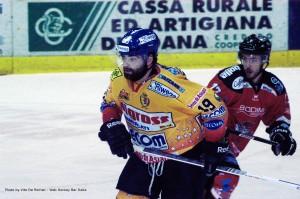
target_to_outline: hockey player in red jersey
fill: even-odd
[[[164,66],[157,63],[157,55],[159,43],[158,37],[152,30],[138,28],[129,31],[118,42],[117,49],[120,56],[121,66],[115,69],[111,76],[109,88],[104,95],[101,107],[103,122],[98,135],[101,140],[108,142],[112,154],[125,158],[130,156],[119,178],[117,186],[118,192],[117,199],[137,199],[148,198],[152,199],[160,197],[164,199],[194,199],[202,198],[206,176],[212,175],[220,159],[228,151],[229,146],[224,140],[227,121],[227,110],[222,101],[212,90],[188,80],[183,72],[177,68]],[[135,147],[152,148],[172,154],[180,155],[193,159],[199,159],[203,155],[205,168],[203,170],[195,166],[151,156],[138,151],[133,152]],[[127,129],[121,120],[122,114],[127,125]]]
[[[267,37],[263,36],[259,36],[252,34],[244,39],[239,46],[238,56],[241,64],[229,67],[222,70],[209,82],[208,87],[213,88],[218,95],[223,99],[228,109],[229,114],[227,131],[230,148],[234,155],[238,156],[240,152],[244,150],[249,140],[230,133],[232,131],[245,134],[253,135],[261,121],[267,126],[266,131],[269,134],[270,140],[279,143],[277,146],[273,145],[271,149],[276,156],[280,155],[293,155],[296,149],[296,143],[289,128],[291,119],[288,96],[285,88],[282,82],[273,74],[265,70],[268,65],[271,51],[271,43]],[[217,173],[211,182],[207,198],[217,198],[225,199],[229,198],[232,192],[238,183],[238,177],[232,175],[221,173]]]

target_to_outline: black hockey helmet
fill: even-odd
[[[243,54],[248,54],[261,55],[263,56],[262,59],[263,64],[267,64],[268,66],[271,49],[271,43],[269,39],[266,36],[260,35],[251,34],[251,35],[245,38],[239,45],[239,49],[238,56],[241,61]]]

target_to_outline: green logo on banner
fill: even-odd
[[[49,8],[41,18],[39,18],[35,24],[35,30],[36,32],[39,36],[44,38],[45,42],[49,44],[50,45],[58,45],[63,42],[64,38],[68,36],[72,33],[72,22],[69,18],[65,17],[63,12],[59,9],[55,8]]]
[[[34,2],[28,3],[29,51],[31,52],[54,51],[90,51],[95,42],[117,2],[106,2],[98,1],[96,2]]]

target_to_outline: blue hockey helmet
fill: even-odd
[[[117,45],[116,48],[118,52],[121,56],[128,55],[130,56],[145,55],[153,54],[155,56],[157,55],[159,44],[160,42],[158,36],[150,29],[134,28],[129,31],[119,40]]]

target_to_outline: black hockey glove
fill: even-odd
[[[278,145],[272,145],[272,149],[273,153],[277,156],[281,153],[282,156],[289,155],[293,155],[296,150],[297,145],[295,140],[292,138],[292,134],[289,129],[289,126],[285,123],[281,122],[276,122],[276,123],[267,128],[266,131],[270,136],[270,140],[278,143]]]
[[[98,134],[99,138],[103,141],[107,141],[110,147],[112,154],[119,156],[117,157],[122,157],[125,159],[127,158],[127,154],[130,154],[129,155],[134,152],[133,147],[131,142],[131,138],[125,126],[121,121],[115,119],[108,122],[103,123]]]
[[[229,146],[227,141],[223,140],[222,141],[216,142],[216,143],[204,141],[204,158],[205,162],[204,163],[204,167],[205,175],[208,177],[212,176],[215,172],[217,167],[225,154],[229,151]]]

